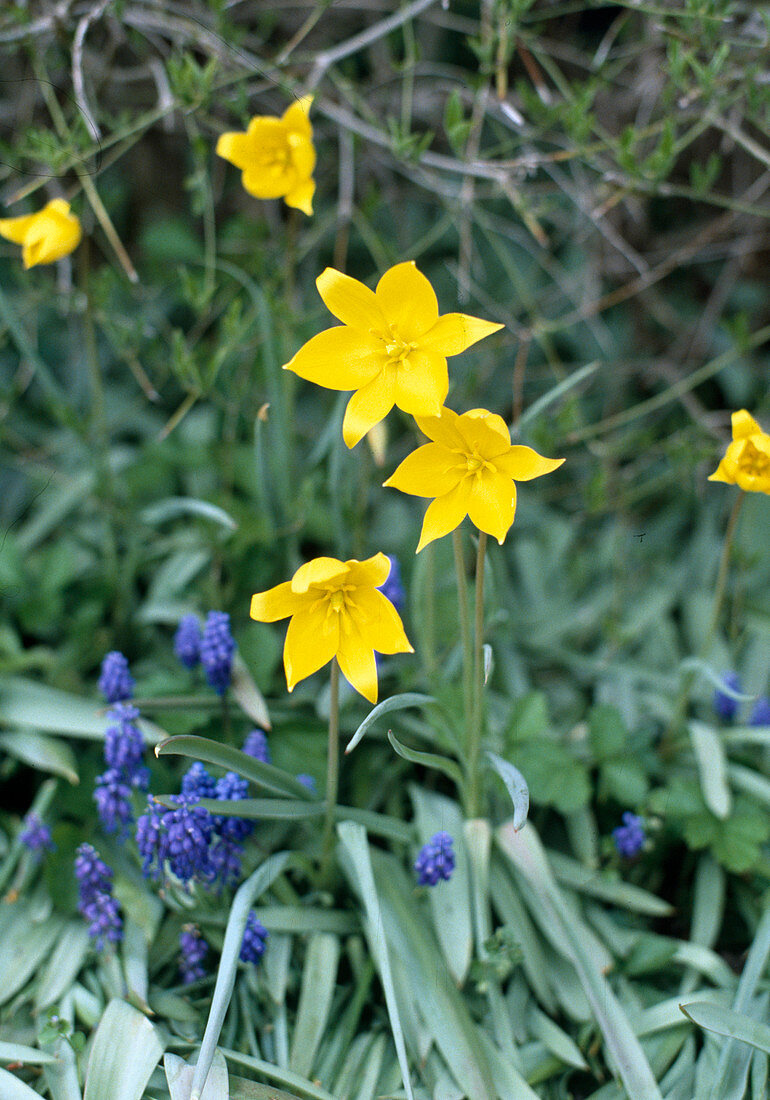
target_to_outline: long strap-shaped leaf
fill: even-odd
[[[232,994],[236,974],[237,964],[249,911],[255,898],[266,890],[283,869],[289,857],[289,852],[281,852],[270,856],[239,888],[234,898],[227,925],[211,1007],[192,1082],[190,1100],[200,1100]]]
[[[561,930],[569,946],[571,956],[583,989],[605,1038],[607,1046],[630,1100],[661,1100],[661,1094],[646,1057],[623,1009],[600,970],[596,968],[579,935],[575,933],[570,913],[561,895],[534,827],[529,823],[517,833],[510,822],[498,829],[496,836],[500,847],[527,879],[549,917]]]

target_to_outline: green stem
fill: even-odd
[[[452,532],[458,598],[458,602],[463,656],[463,695],[464,727],[462,741],[467,764],[470,750],[471,728],[473,713],[473,649],[470,614],[462,544],[462,536],[459,527]]]
[[[435,542],[431,542],[425,549],[427,558],[426,567],[426,577],[423,634],[424,655],[429,681],[433,681],[437,670],[435,618],[435,600],[436,568]]]
[[[326,792],[326,803],[322,857],[322,879],[328,878],[334,841],[334,824],[338,790],[339,768],[339,665],[334,657],[331,662],[330,679],[330,708],[328,734],[328,750]]]
[[[709,626],[697,654],[701,658],[707,658],[718,625],[724,601],[729,564],[737,525],[745,494],[742,490],[737,497],[728,520],[714,593],[714,600]],[[686,715],[691,692],[697,673],[691,670],[684,677],[671,721],[661,740],[660,751],[663,756],[669,756],[672,750],[672,742]]]
[[[471,730],[467,763],[469,788],[469,811],[468,816],[472,819],[478,817],[480,800],[479,793],[480,786],[479,761],[483,728],[484,708],[484,672],[483,651],[484,629],[484,572],[487,537],[486,532],[480,531],[479,535],[476,564],[475,593],[474,667],[473,704]]]

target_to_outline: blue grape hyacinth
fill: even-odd
[[[392,555],[388,555],[391,567],[390,572],[384,584],[380,587],[380,591],[394,606],[399,613],[402,610],[405,602],[405,594],[402,582],[400,564],[397,558]]]
[[[140,713],[136,706],[123,702],[112,707],[108,714],[108,719],[112,723],[105,732],[105,760],[109,768],[120,771],[131,785],[146,790],[148,776],[143,764],[145,745],[143,734],[136,724]]]
[[[195,668],[200,661],[201,633],[200,624],[197,615],[191,614],[182,618],[175,633],[173,645],[176,656],[185,667],[191,670]]]
[[[230,632],[230,619],[228,613],[217,611],[210,611],[207,617],[200,645],[200,658],[208,684],[220,695],[224,694],[230,683],[235,643]]]
[[[453,850],[453,839],[450,834],[442,831],[433,835],[429,841],[421,848],[414,865],[418,884],[434,886],[441,880],[449,880],[455,867],[455,858]]]
[[[256,965],[264,954],[268,932],[258,919],[254,910],[249,911],[239,956],[242,962],[250,962]]]
[[[23,829],[19,836],[19,841],[40,859],[45,850],[53,850],[55,846],[52,841],[49,827],[45,824],[37,813],[33,811],[26,815]]]
[[[770,699],[766,696],[760,696],[753,705],[749,720],[749,725],[754,726],[770,726]]]
[[[112,894],[112,871],[103,861],[96,850],[90,844],[84,843],[77,848],[74,866],[79,892],[79,912],[89,923],[89,934],[94,941],[98,951],[103,951],[107,943],[114,944],[121,940],[123,932],[122,920],[119,914],[119,904]]]
[[[733,720],[739,708],[739,701],[717,688],[714,693],[712,702],[713,708],[718,717],[728,722]],[[723,673],[722,678],[724,685],[736,692],[742,692],[741,679],[737,672],[729,670]]]
[[[632,858],[639,854],[646,840],[646,835],[643,818],[627,810],[622,816],[623,824],[613,830],[613,840],[618,853],[625,858]]]
[[[208,952],[208,946],[196,925],[189,924],[184,926],[179,937],[180,957],[179,966],[182,983],[186,985],[204,978],[207,975],[202,963]]]
[[[108,704],[116,703],[132,698],[135,682],[130,672],[127,658],[120,651],[112,651],[106,654],[102,662],[100,675],[97,686]]]
[[[188,805],[197,800],[184,795],[169,796],[174,805],[174,809],[166,808],[150,795],[146,811],[137,821],[136,840],[143,863],[144,877],[161,878],[166,865],[175,877],[186,884],[193,880],[206,881],[213,877],[209,849],[214,830],[213,818],[205,808]]]
[[[243,752],[264,763],[271,764],[271,756],[268,741],[265,734],[262,730],[255,728],[247,735],[243,747]]]

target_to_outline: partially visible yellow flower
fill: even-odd
[[[445,407],[439,417],[417,417],[418,426],[431,441],[408,455],[384,485],[412,495],[435,498],[426,511],[417,552],[430,542],[445,535],[457,527],[467,515],[476,526],[502,543],[514,519],[516,504],[516,481],[527,481],[551,472],[563,463],[564,459],[547,459],[526,445],[511,445],[509,430],[501,417],[481,408],[459,415]]]
[[[736,484],[745,491],[756,491],[770,494],[770,435],[762,431],[760,426],[745,409],[732,413],[732,441],[714,473],[707,480]]]
[[[271,622],[291,616],[284,648],[284,662],[288,691],[336,657],[343,674],[353,687],[373,704],[377,702],[378,684],[374,651],[389,654],[414,651],[404,632],[402,621],[392,604],[378,589],[387,579],[392,565],[386,555],[379,553],[366,561],[351,560],[344,562],[328,557],[319,557],[300,567],[291,580],[252,597],[250,615],[256,621]]]
[[[81,224],[77,216],[71,213],[70,205],[61,198],[51,200],[42,210],[33,214],[0,220],[0,236],[22,247],[23,266],[28,269],[38,264],[52,263],[73,252],[82,238]]]
[[[242,182],[244,189],[256,198],[265,199],[282,197],[288,206],[297,208],[308,215],[312,214],[312,202],[315,186],[312,176],[316,161],[309,112],[313,97],[309,95],[294,102],[280,118],[272,116],[256,116],[251,119],[246,132],[230,132],[220,135],[216,148],[217,154],[242,170]]]
[[[343,423],[343,438],[350,449],[395,406],[414,416],[438,416],[448,391],[447,356],[457,354],[504,326],[459,313],[439,314],[436,296],[430,283],[411,261],[397,264],[382,275],[374,293],[361,282],[329,267],[315,281],[326,307],[344,324],[321,332],[306,343],[284,367],[303,378],[332,390],[356,390],[348,403]]]

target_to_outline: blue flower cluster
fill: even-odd
[[[455,859],[453,849],[453,839],[450,834],[442,831],[433,835],[429,841],[421,848],[414,865],[418,884],[434,886],[442,879],[449,880],[455,867]]]
[[[740,701],[733,698],[718,687],[713,694],[712,705],[715,713],[722,721],[731,722],[736,718],[740,708]],[[748,722],[749,726],[759,726],[770,725],[770,698],[762,694],[754,703],[749,716]],[[742,693],[743,689],[741,678],[735,670],[726,670],[722,675],[723,685],[735,692]]]
[[[52,841],[49,827],[44,823],[37,813],[29,812],[24,819],[24,827],[19,836],[19,840],[40,859],[45,849],[52,850],[56,847]]]
[[[250,962],[256,965],[264,954],[268,932],[258,919],[254,910],[249,911],[239,956],[242,962]]]
[[[271,756],[268,743],[266,736],[262,730],[255,728],[246,737],[243,747],[243,752],[264,763],[271,764]]]
[[[187,668],[191,670],[195,668],[200,660],[201,629],[197,615],[192,614],[184,617],[180,622],[174,638],[174,652],[182,664]]]
[[[618,853],[625,858],[632,858],[639,854],[646,840],[646,835],[643,819],[629,811],[625,811],[622,816],[623,824],[613,830],[613,839]]]
[[[230,683],[235,643],[230,632],[230,619],[228,613],[217,611],[210,611],[207,617],[200,644],[200,660],[208,683],[219,695],[223,695]]]
[[[128,662],[125,656],[117,650],[107,653],[102,662],[100,675],[97,686],[108,704],[121,702],[131,698],[133,694],[135,683],[134,679],[130,673]]]
[[[315,780],[313,776],[303,773],[296,775],[296,779],[313,794],[317,794],[317,788]]]
[[[254,830],[253,821],[233,816],[212,814],[207,810],[194,804],[201,799],[236,800],[248,797],[248,781],[231,771],[218,780],[211,776],[201,762],[194,762],[182,779],[180,796],[170,796],[175,805],[173,809],[163,806],[150,796],[145,814],[138,819],[136,839],[143,862],[143,874],[159,879],[166,865],[172,873],[183,882],[197,881],[221,889],[235,884],[240,879],[243,842]]]
[[[84,843],[77,849],[74,867],[79,889],[79,911],[84,918],[89,921],[89,934],[95,942],[97,950],[102,951],[107,943],[116,943],[120,941],[123,933],[118,901],[112,894],[112,871],[101,859],[98,853],[90,844]]]
[[[123,839],[133,818],[133,812],[131,799],[132,789],[147,790],[150,772],[142,764],[145,746],[144,738],[136,723],[139,716],[139,710],[129,703],[121,702],[114,705],[107,715],[111,723],[105,734],[105,760],[108,766],[107,770],[97,778],[94,795],[100,820],[108,833],[118,832]]]
[[[202,964],[203,960],[208,952],[208,946],[196,925],[189,924],[184,926],[179,937],[180,957],[179,966],[182,982],[186,985],[201,979],[207,974]]]
[[[390,572],[385,582],[379,589],[400,613],[404,605],[405,594],[401,578],[401,573],[400,564],[397,558],[389,555],[388,557],[391,567]]]

